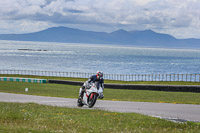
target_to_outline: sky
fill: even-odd
[[[0,0],[0,34],[7,34],[12,33],[16,34],[21,33],[27,33],[34,32],[46,29],[52,27],[63,26],[85,30],[91,31],[106,32],[111,32],[116,30],[123,29],[128,31],[137,30],[148,30],[150,29],[156,32],[169,34],[175,37],[180,39],[185,38],[200,38],[200,0]]]

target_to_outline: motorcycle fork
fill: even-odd
[[[98,94],[97,93],[93,93],[90,95],[90,99],[92,99],[94,95]]]

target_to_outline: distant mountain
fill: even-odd
[[[51,28],[38,32],[23,34],[0,34],[0,40],[7,40],[26,41],[30,41],[51,42],[56,42],[77,43],[81,43],[110,44],[131,45],[139,46],[156,47],[177,47],[200,48],[200,39],[177,39],[170,35],[166,34],[157,33],[151,30],[137,31],[138,30],[132,31],[126,31],[121,29],[110,33],[103,32],[99,32],[87,31],[76,29],[65,27],[53,27]]]

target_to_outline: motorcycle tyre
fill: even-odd
[[[91,93],[88,98],[88,107],[91,108],[95,105],[97,99],[97,95],[95,94],[94,94],[92,99],[93,99],[91,103],[90,102],[89,100],[91,99],[89,99],[92,93]]]
[[[84,103],[83,105],[82,100],[81,98],[78,98],[77,105],[79,107],[83,107]]]

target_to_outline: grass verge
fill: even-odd
[[[200,93],[180,92],[172,92],[158,91],[138,90],[127,90],[113,89],[105,88],[104,93],[105,97],[104,100],[123,101],[130,101],[147,102],[168,103],[193,104],[200,104]],[[77,98],[80,86],[76,86],[59,84],[42,84],[34,83],[16,82],[12,82],[0,81],[0,92],[17,93],[32,95],[48,96],[57,97],[73,98]],[[25,92],[25,88],[27,88],[30,90],[27,92]]]
[[[134,132],[168,132],[176,133],[191,132],[196,133],[200,131],[200,123],[187,122],[185,123],[176,123],[161,119],[142,115],[133,113],[122,113],[110,112],[98,110],[88,110],[68,108],[48,106],[29,103],[24,104],[20,103],[0,103],[0,109],[1,107],[0,116],[0,132],[9,133],[13,132],[17,133],[30,132],[38,133],[43,132],[41,133],[70,132],[79,132],[86,133],[94,132],[98,133],[102,132],[109,133]]]
[[[160,81],[123,81],[109,80],[105,80],[105,83],[118,84],[137,84],[152,85],[200,85],[200,82],[176,82]],[[20,75],[8,74],[10,75],[6,74],[0,74],[0,77],[17,77],[32,78],[47,79],[62,80],[77,81],[84,82],[88,79],[84,78],[78,78],[62,77],[57,77],[41,76],[25,75]]]

